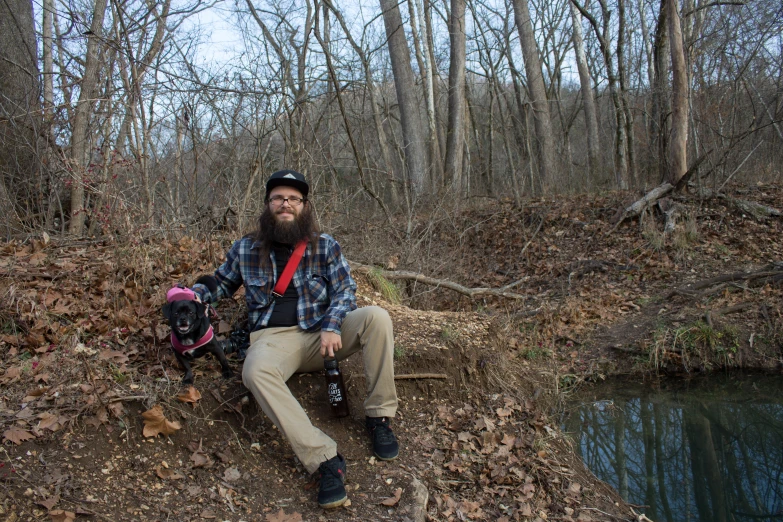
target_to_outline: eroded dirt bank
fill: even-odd
[[[8,520],[141,520],[423,520],[637,520],[630,507],[586,471],[547,414],[563,392],[589,381],[620,373],[692,373],[730,365],[778,370],[781,364],[781,220],[756,218],[724,202],[680,201],[683,216],[673,234],[664,235],[659,221],[631,222],[605,236],[619,200],[614,196],[532,203],[523,210],[501,207],[464,214],[459,235],[439,230],[440,250],[455,253],[447,271],[429,273],[471,286],[499,286],[524,279],[515,290],[526,297],[512,301],[491,297],[468,303],[443,290],[428,293],[424,304],[420,287],[406,287],[418,305],[452,307],[457,312],[422,311],[391,302],[386,287],[376,279],[360,277],[360,303],[386,306],[394,320],[400,413],[395,425],[404,449],[398,462],[382,463],[372,459],[362,427],[361,399],[364,385],[358,357],[346,364],[352,416],[340,421],[329,418],[321,376],[308,375],[292,378],[291,385],[319,426],[333,436],[348,459],[349,506],[329,513],[316,508],[316,487],[295,460],[288,446],[249,398],[238,377],[224,382],[214,361],[199,362],[194,392],[179,386],[181,374],[168,348],[159,310],[166,289],[175,281],[189,282],[218,264],[227,242],[183,239],[170,243],[46,242],[41,238],[4,244],[0,268],[3,445],[1,516]],[[783,208],[777,186],[756,187],[742,196]],[[223,333],[243,314],[239,299],[219,306]],[[349,257],[361,255],[362,239],[346,235]],[[157,424],[141,416],[158,405],[164,417]],[[396,253],[374,250],[382,258]]]

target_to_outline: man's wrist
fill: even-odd
[[[336,333],[334,334],[341,335],[341,330],[338,328],[332,325],[327,326],[326,325],[322,326],[321,331],[322,333],[327,332]]]

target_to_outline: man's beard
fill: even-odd
[[[264,245],[268,250],[273,242],[288,245],[294,245],[303,239],[308,240],[312,239],[317,231],[316,225],[312,217],[312,213],[309,208],[303,208],[298,214],[294,214],[294,220],[279,220],[268,204],[259,218],[259,229],[257,235]]]

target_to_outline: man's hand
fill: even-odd
[[[336,352],[342,348],[341,335],[330,331],[321,331],[321,343],[320,352],[323,357],[328,357],[333,358]]]

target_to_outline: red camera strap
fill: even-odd
[[[275,297],[282,297],[289,285],[306,249],[308,242],[307,240],[303,240],[296,246],[289,259],[272,292]]]

